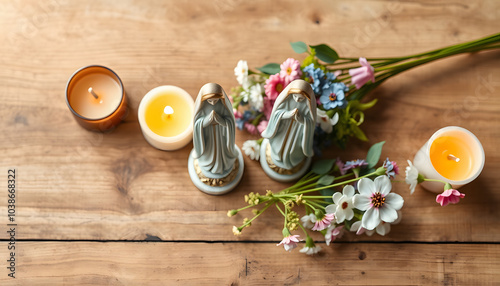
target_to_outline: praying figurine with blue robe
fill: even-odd
[[[192,180],[199,189],[210,194],[221,194],[230,190],[228,186],[237,184],[241,178],[243,171],[243,161],[241,152],[235,144],[235,120],[231,102],[221,86],[215,83],[208,83],[201,88],[195,103],[194,123],[193,134],[193,149],[190,156],[189,169]],[[193,172],[198,175],[195,179],[192,174],[191,165],[192,164]],[[200,185],[198,181],[205,185]]]
[[[313,147],[314,132],[316,123],[316,99],[314,93],[310,84],[303,80],[298,79],[292,82],[280,93],[273,107],[267,128],[261,134],[265,139],[261,148],[261,164],[267,174],[274,179],[280,181],[288,182],[296,179],[305,173],[310,164],[311,158],[314,154]]]

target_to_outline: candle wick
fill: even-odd
[[[454,160],[452,161],[459,162],[460,160],[460,158],[458,158],[455,156],[451,154],[450,153],[447,157],[448,160]]]
[[[92,95],[93,95],[95,99],[98,99],[99,97],[95,92],[92,87],[89,87],[88,92]]]

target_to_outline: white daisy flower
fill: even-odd
[[[245,154],[251,158],[253,160],[259,160],[260,154],[260,146],[257,142],[256,140],[248,140],[244,142],[242,148]]]
[[[263,90],[261,84],[256,84],[252,85],[249,90],[249,97],[248,101],[252,107],[261,112],[264,106]]]
[[[396,221],[398,218],[397,210],[401,209],[404,203],[403,199],[399,194],[391,193],[392,185],[390,179],[384,175],[377,177],[373,182],[371,179],[365,178],[361,179],[358,184],[358,188],[359,194],[353,196],[353,206],[362,211],[366,211],[363,216],[361,226],[368,230],[374,230],[382,221],[390,223]]]
[[[335,214],[335,216],[337,223],[341,223],[345,220],[351,220],[354,215],[353,209],[354,207],[352,201],[355,191],[354,187],[351,185],[346,185],[343,189],[342,193],[338,192],[334,193],[332,197],[334,204],[328,205],[325,209],[326,213],[331,213]]]
[[[361,226],[361,221],[357,221],[352,224],[350,230],[352,232],[356,232],[357,235],[360,235],[364,233],[369,236],[372,236],[375,232],[379,235],[384,236],[389,233],[391,229],[391,225],[397,224],[401,221],[402,217],[401,212],[397,211],[398,215],[398,219],[392,223],[387,223],[382,221],[374,230],[367,230],[362,227]]]
[[[242,85],[246,84],[248,81],[248,66],[247,61],[241,60],[240,60],[237,65],[234,69],[234,73],[236,77],[239,84]]]

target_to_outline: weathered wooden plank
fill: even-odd
[[[3,241],[0,248],[1,263],[0,280],[2,285],[198,285],[294,285],[298,284],[371,285],[488,285],[500,283],[500,245],[437,244],[413,244],[341,243],[329,248],[323,244],[324,252],[320,255],[310,257],[295,250],[291,253],[284,253],[283,248],[270,243],[146,243],[118,242],[106,243],[84,242],[17,242],[15,279],[9,278],[4,258],[9,257]]]
[[[197,191],[190,183],[186,168],[190,145],[177,152],[161,152],[149,146],[142,137],[136,114],[140,99],[150,89],[162,84],[174,84],[184,88],[195,96],[200,86],[209,81],[220,82],[227,90],[234,85],[233,68],[239,59],[247,59],[251,66],[260,66],[271,61],[279,62],[295,55],[288,45],[290,41],[302,40],[312,44],[329,43],[346,56],[386,56],[414,53],[477,38],[498,31],[499,1],[412,2],[370,1],[319,1],[299,3],[287,1],[248,3],[240,1],[179,1],[163,3],[155,1],[92,1],[81,3],[58,1],[4,1],[0,3],[0,52],[0,131],[1,175],[11,166],[18,169],[18,220],[21,239],[144,239],[150,235],[165,240],[235,240],[230,229],[244,217],[226,218],[226,210],[243,205],[243,195],[252,191],[276,190],[285,186],[267,179],[257,163],[245,159],[246,171],[241,185],[231,194],[221,197],[211,197]],[[380,98],[380,103],[366,114],[366,122],[363,126],[371,142],[366,144],[354,140],[345,152],[335,148],[325,152],[326,156],[348,159],[362,157],[371,143],[387,140],[383,156],[389,156],[404,167],[406,162],[435,130],[447,125],[460,125],[473,131],[482,142],[486,152],[486,166],[479,179],[462,189],[468,196],[459,205],[442,208],[436,205],[432,194],[419,190],[411,197],[405,184],[396,184],[394,189],[405,198],[404,219],[385,240],[416,241],[498,241],[500,236],[498,178],[496,170],[500,167],[500,155],[496,148],[500,139],[499,54],[494,52],[444,60],[401,75],[383,85],[373,96]],[[81,129],[72,118],[64,102],[64,87],[69,76],[79,67],[94,63],[110,66],[122,77],[130,100],[130,115],[116,130],[107,134],[91,133]],[[281,220],[265,214],[241,239],[252,240],[280,240]],[[236,143],[240,146],[250,136],[238,131]],[[6,213],[6,200],[0,200],[0,214]],[[367,239],[347,235],[346,240]],[[2,232],[0,238],[8,237]]]

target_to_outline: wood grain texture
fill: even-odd
[[[127,1],[116,4],[111,1],[91,1],[77,4],[64,1],[1,2],[2,42],[10,44],[1,46],[0,95],[3,139],[0,146],[3,155],[2,170],[14,166],[19,172],[19,219],[23,227],[20,238],[67,239],[144,239],[150,234],[165,240],[232,240],[230,227],[238,222],[225,218],[226,211],[242,203],[242,196],[251,191],[277,190],[284,186],[266,178],[258,165],[246,158],[246,172],[240,187],[231,194],[218,199],[199,192],[190,184],[186,169],[186,161],[191,145],[177,152],[162,152],[150,147],[142,137],[136,115],[138,103],[148,90],[161,84],[173,84],[183,87],[194,96],[201,85],[210,81],[220,82],[227,90],[236,83],[231,70],[239,58],[248,59],[250,66],[259,66],[269,61],[280,61],[294,54],[288,46],[289,41],[301,40],[311,43],[327,42],[347,56],[374,56],[406,54],[473,39],[496,31],[498,3],[491,1],[444,3],[424,2],[412,3],[377,1],[332,2],[316,1],[311,4],[285,2],[248,4],[240,1],[190,2]],[[495,148],[499,138],[499,110],[498,53],[487,53],[479,55],[461,56],[435,63],[401,75],[387,83],[374,94],[381,101],[368,115],[364,128],[371,142],[388,140],[384,154],[403,165],[436,129],[454,123],[470,129],[482,140],[487,156],[485,170],[479,179],[463,189],[469,196],[458,206],[439,208],[433,201],[433,195],[420,190],[410,198],[405,184],[396,184],[395,189],[405,197],[404,221],[387,239],[404,240],[421,240],[498,241],[500,228],[495,218],[499,216],[496,171],[500,160]],[[122,77],[131,103],[129,116],[114,132],[106,134],[90,133],[78,127],[64,103],[64,83],[75,69],[93,62],[111,66]],[[279,238],[279,231],[273,231],[282,223],[269,216],[262,219],[263,232],[248,232],[246,239],[266,240]],[[363,156],[369,144],[353,141],[347,150],[330,149],[325,155],[349,159]],[[236,141],[240,146],[250,135],[238,132]],[[485,212],[485,216],[461,215],[478,213]],[[7,206],[1,201],[0,212]]]
[[[228,91],[237,84],[232,71],[238,60],[245,59],[252,68],[271,62],[281,62],[289,57],[304,58],[291,50],[289,42],[301,40],[311,44],[328,43],[342,55],[371,57],[406,55],[474,39],[498,32],[500,17],[500,2],[494,0],[468,1],[263,1],[157,1],[153,0],[101,1],[33,0],[0,2],[0,151],[0,174],[6,174],[8,168],[15,167],[18,173],[17,238],[24,240],[143,240],[190,241],[194,243],[165,243],[21,242],[20,276],[24,284],[160,284],[164,281],[176,284],[185,279],[192,284],[206,281],[211,284],[261,284],[265,282],[292,284],[302,281],[324,283],[331,278],[341,284],[477,284],[498,283],[500,228],[499,152],[500,132],[500,52],[492,52],[458,56],[427,65],[402,74],[382,85],[369,98],[379,98],[379,103],[366,113],[366,121],[362,126],[371,142],[365,143],[353,140],[346,150],[334,148],[325,151],[324,157],[363,158],[370,144],[387,140],[382,156],[399,162],[402,174],[398,179],[403,181],[405,164],[436,130],[446,125],[458,125],[473,131],[482,142],[486,155],[486,166],[478,179],[461,189],[467,196],[460,204],[441,208],[435,202],[435,195],[419,188],[411,197],[405,183],[394,183],[394,189],[404,197],[403,219],[387,237],[343,236],[342,241],[380,240],[404,242],[400,244],[343,244],[318,257],[300,260],[298,252],[287,256],[267,242],[280,240],[282,223],[274,210],[264,215],[238,238],[230,230],[250,213],[227,218],[227,210],[244,205],[243,196],[252,191],[278,190],[286,186],[268,179],[257,162],[245,158],[245,174],[239,187],[227,196],[215,197],[201,193],[191,184],[187,171],[187,160],[192,144],[176,152],[162,152],[151,147],[142,136],[136,114],[141,97],[158,85],[171,84],[184,88],[194,97],[206,82],[218,82]],[[64,91],[67,80],[76,69],[89,64],[102,64],[115,70],[123,81],[130,104],[129,115],[117,129],[105,134],[89,132],[80,128],[65,105]],[[405,243],[406,242],[487,242],[494,244],[434,245]],[[7,201],[0,198],[0,226],[6,223]],[[240,146],[252,136],[238,130],[236,142]],[[368,257],[361,262],[357,256],[362,252]],[[0,231],[0,239],[7,239],[6,231]],[[0,253],[4,256],[4,242],[0,242]],[[0,281],[5,282],[5,275],[0,274]]]
[[[227,210],[244,204],[243,195],[252,191],[278,190],[286,186],[267,179],[257,163],[245,158],[245,174],[239,188],[224,197],[212,197],[199,192],[190,182],[186,165],[191,145],[175,152],[163,152],[150,147],[142,136],[136,114],[140,100],[147,91],[161,84],[176,84],[195,96],[204,83],[213,81],[221,84],[227,91],[236,84],[232,70],[239,59],[246,59],[253,68],[271,61],[280,62],[288,57],[304,57],[293,53],[288,42],[300,40],[313,44],[325,42],[333,46],[344,56],[392,56],[414,53],[473,39],[497,32],[500,7],[498,1],[412,2],[372,1],[315,1],[308,3],[259,1],[254,3],[220,0],[214,2],[194,1],[86,1],[82,3],[54,0],[45,2],[31,1],[1,1],[0,6],[0,49],[0,91],[1,173],[14,166],[19,172],[18,220],[22,229],[18,238],[26,239],[141,240],[153,235],[163,240],[233,240],[231,225],[239,224],[243,216],[227,219]],[[379,98],[379,104],[368,112],[363,127],[370,139],[369,144],[353,140],[345,151],[334,148],[326,151],[324,156],[346,159],[363,158],[371,143],[387,140],[383,155],[397,161],[402,168],[434,131],[446,125],[460,125],[474,132],[482,142],[486,153],[486,166],[480,178],[463,188],[468,197],[459,205],[441,208],[434,201],[434,195],[420,189],[411,197],[405,183],[395,184],[394,189],[405,198],[402,223],[387,237],[373,239],[407,241],[500,241],[499,181],[500,155],[496,148],[500,138],[500,87],[499,52],[458,56],[421,67],[390,80],[370,96]],[[73,119],[64,101],[64,90],[67,79],[79,67],[96,63],[109,66],[122,77],[130,103],[130,114],[114,132],[99,134],[81,129]],[[245,231],[244,240],[279,240],[281,221],[274,215],[266,215],[253,225],[261,230]],[[238,131],[237,142],[239,146],[252,136]],[[0,213],[6,213],[6,200],[0,200]],[[348,235],[346,240],[366,239]]]
[[[18,244],[19,261],[23,266],[18,268],[16,280],[6,277],[6,270],[2,267],[0,271],[0,284],[5,285],[271,285],[331,285],[491,285],[500,283],[498,272],[500,265],[500,245],[427,245],[380,243],[363,243],[357,244],[341,243],[331,247],[320,245],[325,248],[321,256],[306,257],[297,251],[284,254],[282,248],[270,243],[229,243],[225,244],[195,243],[137,243],[127,242],[103,243],[81,242],[23,242]],[[0,247],[0,255],[6,256],[5,247]]]

